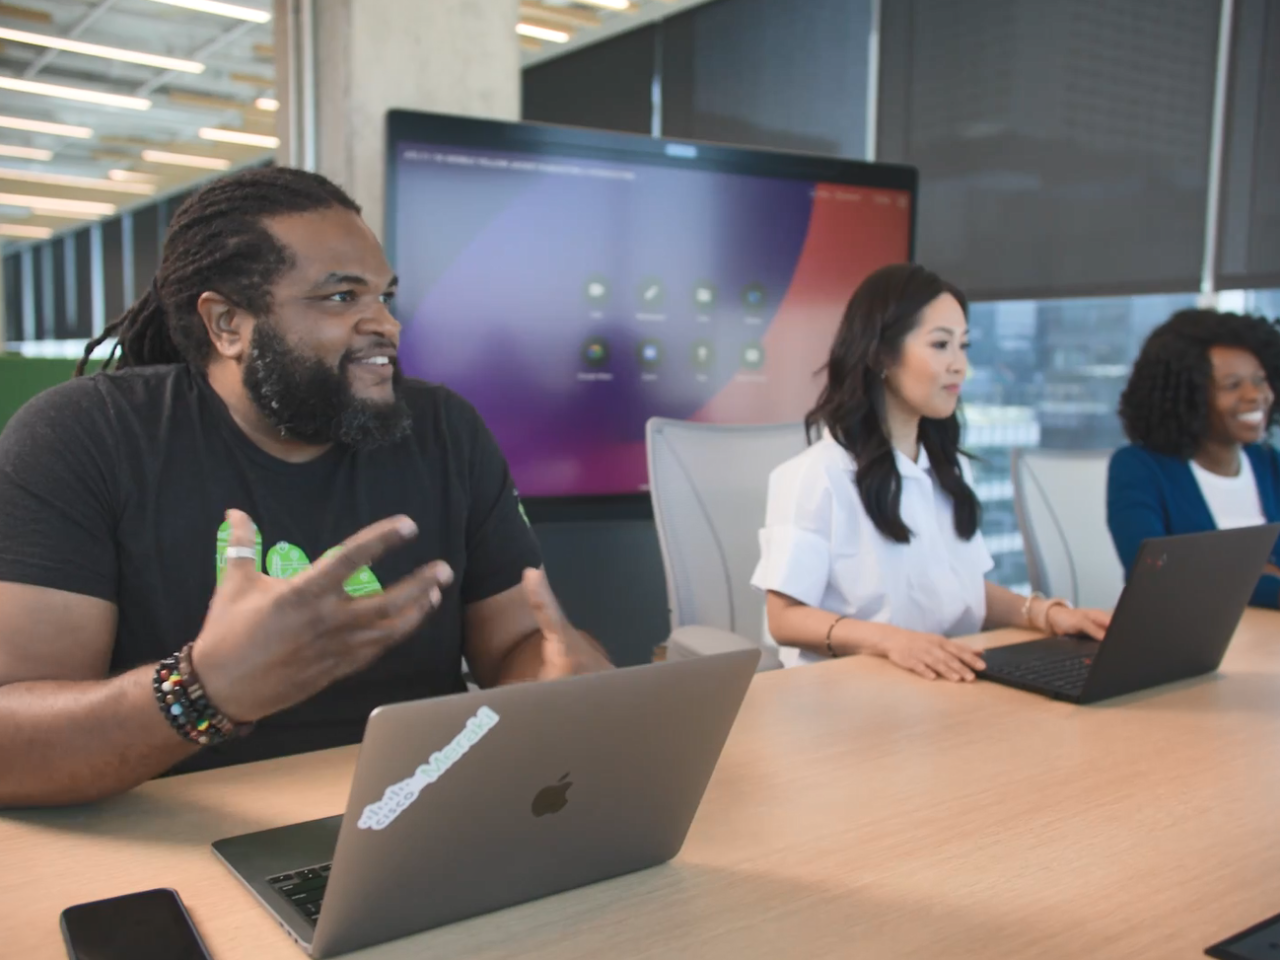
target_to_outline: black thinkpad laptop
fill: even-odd
[[[1021,689],[1076,703],[1090,703],[1217,670],[1263,567],[1280,534],[1280,523],[1145,540],[1118,604],[1104,642],[1078,637],[1048,638],[984,650],[982,656],[988,667],[979,676]]]

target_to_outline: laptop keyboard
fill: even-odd
[[[267,881],[277,892],[290,901],[306,917],[313,922],[318,920],[332,863],[325,863],[270,877]]]
[[[1069,694],[1077,694],[1082,691],[1094,659],[1092,655],[1072,655],[1050,659],[1008,664],[988,664],[986,673]]]

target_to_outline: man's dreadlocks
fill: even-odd
[[[338,207],[360,213],[360,207],[339,187],[318,174],[291,168],[266,167],[234,174],[209,184],[186,201],[176,213],[168,231],[159,268],[151,286],[137,302],[89,343],[75,373],[81,376],[94,349],[111,336],[118,340],[103,368],[108,368],[119,351],[116,368],[184,362],[203,367],[213,347],[196,305],[204,292],[215,292],[258,318],[270,314],[270,287],[290,263],[290,252],[276,240],[263,223],[266,218]]]

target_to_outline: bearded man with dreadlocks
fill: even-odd
[[[342,190],[317,174],[267,167],[233,175],[202,188],[176,212],[152,288],[85,351],[114,336],[113,368],[52,388],[27,403],[0,436],[0,806],[81,803],[117,794],[155,776],[358,742],[369,712],[379,704],[464,690],[463,658],[480,686],[609,668],[600,646],[568,624],[551,593],[503,457],[473,407],[444,388],[402,377],[396,360],[400,327],[388,309],[397,281],[358,207]]]

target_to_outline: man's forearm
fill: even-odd
[[[504,659],[496,683],[503,684],[536,680],[543,676],[545,663],[544,654],[546,638],[541,630],[534,630],[512,648]],[[575,630],[573,642],[581,644],[597,655],[604,668],[611,666],[607,652],[596,639],[583,631]]]
[[[536,630],[526,636],[510,650],[502,662],[497,681],[497,685],[537,680],[542,672],[543,664],[543,646],[544,636],[541,630]]]
[[[108,680],[18,682],[0,687],[0,807],[60,805],[89,802],[121,793],[157,775],[196,751],[196,746],[183,740],[167,723],[157,707],[151,685],[153,667],[143,667]]]

